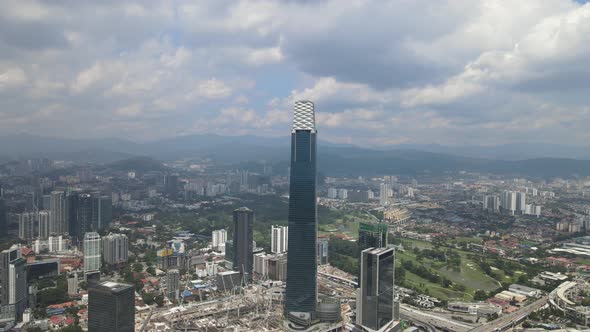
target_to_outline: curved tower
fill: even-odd
[[[316,243],[317,233],[316,182],[316,137],[314,105],[311,101],[296,101],[294,108],[294,116],[291,141],[290,190],[288,221],[289,228],[288,240],[287,285],[284,312],[287,317],[298,322],[310,321],[315,315],[317,299],[317,247]]]

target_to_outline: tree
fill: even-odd
[[[155,268],[153,266],[149,266],[146,270],[146,272],[153,276],[157,275],[156,274]]]
[[[156,296],[154,299],[154,300],[158,307],[162,307],[164,304],[164,296],[160,294],[161,295]]]
[[[142,299],[146,305],[150,305],[154,303],[155,302],[155,298],[154,294],[145,292],[147,293],[145,293],[142,294]]]
[[[482,290],[477,290],[474,294],[474,298],[472,298],[476,301],[483,301],[487,299],[488,297],[488,293]]]
[[[65,327],[60,330],[62,332],[83,332],[83,330],[80,326],[76,325],[72,325]]]
[[[140,263],[137,263],[133,264],[133,270],[136,272],[142,272],[143,270],[143,265]]]

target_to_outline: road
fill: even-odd
[[[436,315],[426,312],[414,309],[409,307],[410,306],[402,305],[400,307],[400,316],[401,316],[410,320],[436,327],[438,329],[440,329],[457,332],[464,332],[472,330],[474,327],[474,325],[469,324],[452,320]]]
[[[500,331],[504,331],[509,328],[519,324],[532,312],[538,310],[546,304],[548,300],[548,296],[544,296],[538,300],[528,305],[513,313],[506,315],[502,316],[494,321],[487,323],[475,328],[470,330],[469,332],[481,332]]]

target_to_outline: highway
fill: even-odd
[[[445,330],[457,332],[464,332],[469,331],[474,329],[474,325],[456,321],[426,312],[414,309],[406,305],[401,304],[400,309],[400,316],[408,320],[413,321],[417,323],[421,323],[431,327],[436,327],[437,330]]]
[[[491,322],[482,325],[473,329],[469,330],[469,332],[483,332],[500,331],[504,331],[519,324],[532,312],[538,310],[547,304],[548,296],[544,296],[538,300],[528,305],[513,313],[506,315],[504,315],[497,319]]]

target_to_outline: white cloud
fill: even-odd
[[[231,95],[232,91],[231,87],[227,85],[222,81],[214,78],[198,83],[196,90],[197,95],[204,98],[209,99],[218,99],[227,97]]]
[[[27,81],[27,76],[23,69],[19,67],[12,67],[4,70],[0,69],[0,89],[11,88],[18,87],[24,85]]]

